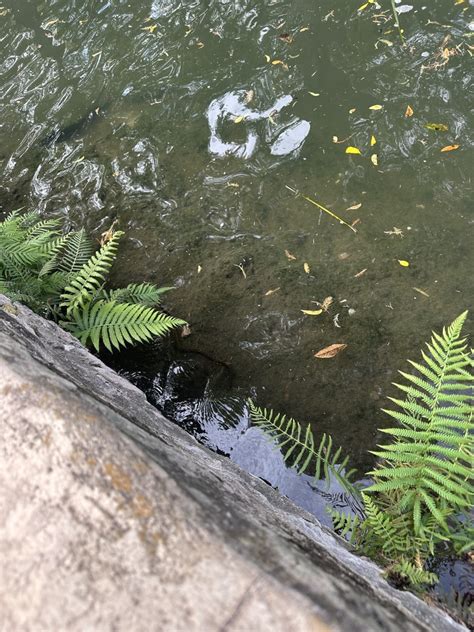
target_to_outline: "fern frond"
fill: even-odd
[[[102,343],[111,352],[114,348],[119,349],[135,342],[146,342],[155,337],[164,335],[174,328],[184,325],[186,321],[166,315],[146,306],[126,303],[120,304],[113,301],[98,301],[94,304],[88,303],[81,309],[77,308],[73,310],[71,322],[61,322],[63,327],[67,329],[84,344],[91,343],[98,352]]]
[[[268,409],[259,408],[250,400],[248,401],[252,422],[270,436],[282,451],[284,460],[289,462],[301,475],[310,469],[314,470],[313,479],[315,483],[324,476],[328,482],[331,476],[338,480],[342,487],[356,499],[359,495],[357,488],[351,480],[356,470],[347,470],[349,457],[342,457],[340,448],[333,452],[332,438],[324,432],[319,445],[316,444],[310,425],[304,430],[299,422]]]
[[[175,289],[174,287],[166,287],[160,288],[150,283],[143,283],[141,284],[130,284],[124,288],[115,289],[110,291],[108,295],[109,300],[114,300],[118,303],[129,303],[140,304],[150,306],[159,305],[161,301],[161,295],[166,292]]]
[[[59,270],[68,274],[77,272],[86,264],[93,253],[93,247],[91,242],[87,236],[85,230],[81,229],[80,231],[68,233],[64,242],[63,246],[58,254],[57,266]]]
[[[438,577],[435,573],[427,571],[422,568],[417,567],[415,564],[405,559],[404,559],[399,562],[392,565],[388,570],[388,576],[398,576],[408,583],[415,587],[420,587],[424,585],[431,585],[438,582]]]
[[[118,242],[123,233],[117,230],[113,235],[109,241],[100,248],[79,270],[71,280],[61,296],[63,300],[61,306],[66,308],[67,313],[70,314],[75,311],[77,307],[84,307],[85,303],[92,300],[104,282],[107,275],[115,259]]]

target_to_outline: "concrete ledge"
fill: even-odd
[[[375,564],[352,555],[343,543],[308,514],[227,460],[208,451],[151,407],[142,393],[105,366],[65,332],[0,296],[0,399],[1,421],[0,450],[0,630],[188,630],[295,631],[464,630],[444,613],[387,585]]]

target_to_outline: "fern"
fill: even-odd
[[[110,300],[114,300],[119,303],[124,303],[124,302],[151,306],[160,304],[161,300],[161,295],[166,292],[176,288],[170,287],[165,287],[161,288],[149,283],[143,283],[141,284],[130,284],[124,288],[114,289],[109,292],[108,297]]]
[[[430,585],[434,584],[438,581],[438,577],[435,573],[427,571],[422,567],[419,567],[414,563],[402,558],[400,562],[395,563],[388,569],[387,574],[391,577],[397,577],[403,580],[404,583],[419,588],[424,585]]]
[[[98,352],[102,342],[111,353],[114,348],[119,349],[135,342],[146,342],[157,336],[163,336],[173,328],[184,325],[184,321],[161,313],[147,306],[138,304],[119,304],[112,301],[99,301],[92,304],[88,303],[83,309],[76,308],[73,313],[73,321],[61,323],[64,328],[70,331],[85,345],[90,341]]]
[[[70,314],[78,307],[84,307],[85,303],[93,299],[105,281],[105,279],[116,257],[118,242],[124,232],[118,231],[112,235],[109,241],[83,265],[71,280],[61,296],[63,300],[61,306],[66,308],[67,313]]]
[[[400,427],[381,430],[397,440],[392,444],[379,446],[379,450],[373,453],[382,460],[382,464],[370,473],[374,478],[374,483],[366,491],[370,493],[390,493],[403,492],[412,513],[414,531],[418,536],[423,529],[422,514],[427,511],[432,515],[439,527],[447,532],[449,528],[443,513],[448,506],[453,513],[470,511],[474,498],[473,475],[473,437],[472,376],[466,369],[471,365],[461,333],[467,312],[460,316],[440,335],[434,333],[428,348],[429,354],[423,353],[424,364],[410,362],[420,375],[401,374],[412,384],[405,386],[395,385],[408,396],[405,400],[390,398],[402,411],[386,410],[388,414],[400,423]]]
[[[303,431],[301,424],[295,420],[270,410],[259,408],[249,399],[249,406],[252,422],[270,436],[283,452],[284,461],[289,461],[299,474],[307,473],[311,467],[314,472],[312,480],[316,483],[324,476],[328,482],[332,475],[346,491],[355,496],[357,495],[357,491],[351,479],[356,471],[352,469],[347,471],[348,457],[342,457],[341,447],[334,451],[332,437],[324,432],[318,446],[316,443],[309,423]]]

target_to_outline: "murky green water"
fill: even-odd
[[[378,427],[386,422],[379,410],[404,359],[415,356],[432,328],[440,327],[470,305],[472,294],[472,120],[472,3],[447,0],[413,1],[413,9],[399,15],[408,45],[401,48],[387,0],[356,13],[362,1],[180,0],[47,0],[4,0],[0,20],[0,86],[1,100],[0,199],[5,210],[25,204],[100,234],[116,219],[127,232],[116,280],[148,280],[180,288],[168,298],[168,308],[191,323],[192,334],[180,344],[228,365],[232,370],[231,393],[253,393],[258,401],[330,431],[358,465],[366,464],[366,449],[375,447]],[[307,194],[355,226],[357,234],[303,199]],[[348,345],[335,359],[319,360],[313,354],[334,342]],[[314,309],[329,296],[334,302],[320,316],[304,316],[301,309]],[[446,132],[426,129],[427,122],[446,125]],[[358,147],[363,155],[346,155],[347,145]],[[440,152],[447,145],[460,145],[455,151]],[[414,116],[404,116],[409,105]]]

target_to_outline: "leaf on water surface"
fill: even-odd
[[[314,354],[314,357],[321,359],[329,359],[335,357],[339,353],[344,350],[347,346],[347,344],[339,343],[335,343],[324,348]]]
[[[325,311],[327,311],[330,306],[331,306],[333,302],[333,297],[331,296],[327,296],[323,301],[321,305],[321,308]]]
[[[332,138],[333,143],[338,143],[339,141],[338,136],[334,135]]]
[[[288,260],[296,260],[296,257],[286,249],[285,249],[284,253]]]
[[[414,113],[414,111],[410,105],[408,105],[406,109],[405,114],[404,113],[405,118],[412,117]]]
[[[274,65],[280,65],[286,70],[288,70],[288,65],[284,62],[282,60],[276,59],[271,62],[273,66]]]
[[[323,310],[322,309],[314,310],[303,310],[302,308],[301,312],[302,312],[306,315],[313,316],[317,316],[321,314]]]
[[[309,274],[310,272],[310,267],[308,263],[306,262],[305,262],[303,267],[305,272],[305,273]]]
[[[379,39],[378,41],[385,44],[390,47],[393,46],[393,42],[389,41],[391,40],[383,39]]]
[[[303,32],[309,31],[309,27],[304,27],[300,29],[301,34]]]
[[[147,26],[142,28],[142,30],[147,31],[151,34],[155,33],[154,32],[158,27],[159,26],[155,24],[153,25]]]
[[[359,11],[359,12],[364,10],[368,7],[373,4],[375,4],[375,0],[367,0],[367,2],[360,6],[357,11]]]
[[[369,109],[375,111],[383,109],[383,105],[378,104],[374,104],[374,105],[369,106]]]
[[[233,121],[235,124],[242,123],[240,122],[244,121],[245,117],[241,115],[234,118]]]
[[[428,293],[421,289],[416,287],[413,287],[413,291],[414,290],[419,293],[426,297],[430,297],[430,295]]]
[[[404,260],[398,260],[398,263],[403,267],[409,267],[410,265],[410,263],[408,261]]]
[[[265,294],[264,296],[269,296],[279,291],[280,289],[280,287],[276,287],[278,288],[268,290]]]
[[[361,155],[361,151],[357,148],[353,146],[348,146],[345,151],[346,154]]]
[[[461,146],[457,144],[452,144],[454,145],[449,145],[444,147],[439,151],[443,152],[448,152],[456,150]]]
[[[269,63],[271,59],[269,55],[265,54],[264,56],[267,63]]]
[[[308,94],[314,97],[316,97],[320,96],[320,93],[317,93],[309,91]]]
[[[244,102],[247,104],[251,102],[253,100],[254,96],[255,95],[254,90],[250,89],[251,90],[246,91],[244,98]]]
[[[356,112],[356,108],[352,108],[349,110],[349,114],[354,114],[352,113]]]
[[[358,210],[362,205],[362,203],[357,203],[347,208],[346,211],[354,210]]]
[[[370,146],[374,146],[377,142],[376,137],[373,135],[371,135],[370,144]]]
[[[362,270],[353,276],[355,277],[353,278],[358,278],[362,276],[367,270],[367,268],[366,268]]]
[[[278,38],[283,41],[287,43],[287,44],[291,44],[293,42],[293,38],[291,34],[287,33],[283,33],[278,35]]]
[[[378,155],[376,154],[372,154],[370,160],[371,158],[371,161],[374,166],[378,166]]]
[[[426,123],[424,127],[430,130],[435,131],[440,131],[445,132],[449,129],[447,125],[439,123]]]

